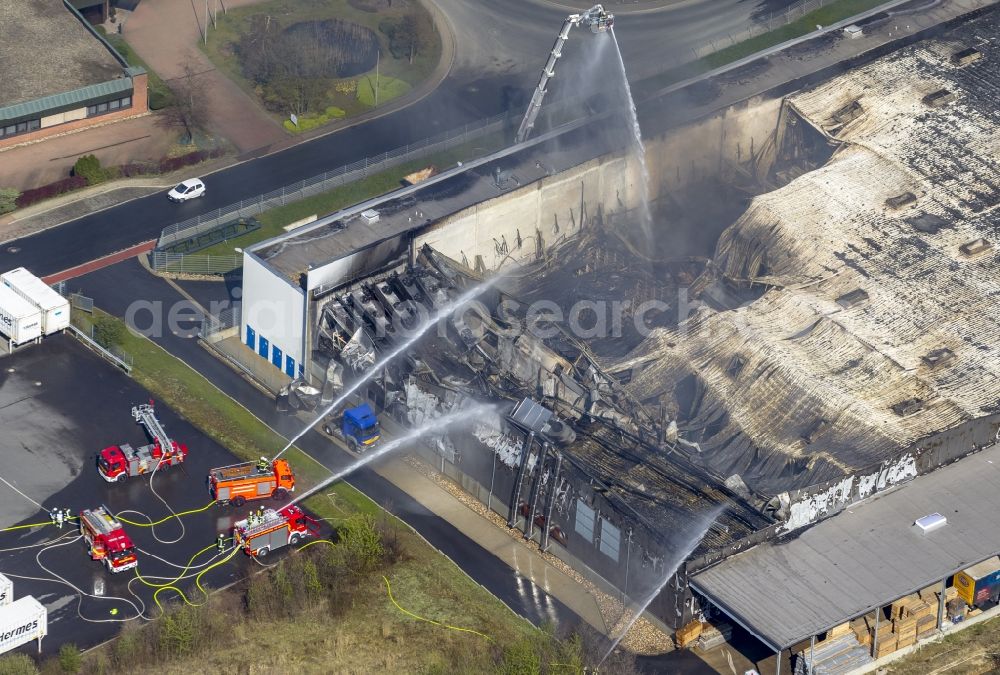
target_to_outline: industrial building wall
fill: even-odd
[[[292,285],[269,268],[251,253],[245,251],[243,269],[243,304],[241,318],[241,340],[262,358],[291,377],[296,377],[302,370],[303,356],[305,296],[303,290]]]
[[[311,291],[318,288],[346,284],[363,276],[377,271],[385,266],[388,262],[400,259],[405,254],[407,247],[407,240],[404,234],[391,238],[310,270],[307,273],[307,290]]]
[[[674,192],[711,177],[730,178],[735,165],[747,165],[753,156],[765,171],[773,160],[773,142],[783,97],[757,96],[724,108],[710,116],[645,139],[647,162],[650,175],[650,194],[653,199],[664,196],[664,192]]]
[[[602,209],[617,210],[635,205],[635,195],[630,196],[629,176],[631,172],[624,157],[607,156],[595,159],[507,194],[466,209],[435,224],[416,238],[417,248],[426,243],[439,252],[472,268],[496,269],[507,260],[531,260],[561,240],[577,233],[583,223],[594,217]]]

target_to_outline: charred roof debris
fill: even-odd
[[[654,260],[626,236],[622,213],[598,213],[577,233],[509,270],[501,284],[484,292],[472,309],[454,314],[371,382],[365,395],[400,423],[415,424],[471,399],[505,403],[510,414],[436,440],[437,453],[460,470],[464,488],[510,510],[510,525],[540,535],[543,549],[555,541],[613,583],[627,586],[629,567],[660,573],[672,541],[690,530],[697,514],[725,507],[687,567],[691,571],[816,522],[849,504],[953,461],[994,441],[1000,427],[1000,291],[997,205],[1000,201],[1000,73],[989,53],[1000,44],[1000,20],[994,12],[785,98],[767,160],[749,172],[770,191],[752,198],[742,215],[720,235],[713,256],[686,255]],[[468,262],[452,260],[425,245],[394,266],[343,287],[309,290],[313,360],[326,368],[323,403],[439,307],[479,282],[486,270]],[[695,612],[682,569],[662,597],[658,614],[679,627]],[[562,321],[525,311],[539,300],[562,312]],[[531,247],[533,234],[526,229],[497,248]],[[605,319],[601,308],[618,303],[610,323],[587,333]]]

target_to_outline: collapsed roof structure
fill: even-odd
[[[755,493],[772,494],[824,484],[882,466],[911,451],[914,462],[898,466],[901,477],[911,476],[934,438],[978,420],[991,421],[925,466],[929,469],[990,439],[1000,412],[1000,351],[997,342],[1000,303],[997,242],[1000,232],[996,207],[1000,199],[1000,75],[989,61],[970,59],[969,44],[996,43],[996,16],[970,24],[970,35],[916,44],[785,100],[784,129],[805,124],[836,149],[827,164],[753,200],[745,214],[721,236],[711,268],[695,285],[695,294],[711,287],[757,291],[760,298],[737,306],[700,306],[679,328],[660,328],[630,355],[608,367],[613,373],[630,375],[629,392],[640,401],[668,400],[679,412],[682,432],[700,445],[702,459],[714,474],[723,478],[738,475]],[[858,484],[839,488],[856,497],[870,494],[876,485]]]

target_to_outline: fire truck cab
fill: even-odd
[[[252,513],[247,519],[239,521],[234,525],[233,534],[235,545],[240,547],[249,555],[256,557],[263,557],[276,550],[288,545],[294,545],[309,537],[319,536],[320,530],[318,521],[304,513],[300,508],[294,505],[289,505],[279,510],[265,509],[261,518]]]
[[[287,461],[283,459],[277,459],[269,463],[264,460],[257,463],[250,462],[211,469],[208,478],[208,485],[210,493],[217,502],[240,507],[248,501],[271,498],[281,501],[287,500],[295,488],[295,477]]]
[[[90,548],[89,552],[92,560],[102,560],[109,571],[114,574],[134,568],[137,564],[134,544],[125,532],[120,522],[114,517],[105,505],[81,511],[79,518],[80,532]]]

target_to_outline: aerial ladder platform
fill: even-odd
[[[555,74],[555,67],[572,28],[581,25],[589,27],[592,33],[603,33],[613,30],[614,20],[614,15],[604,9],[599,3],[581,14],[572,14],[567,17],[559,33],[541,74],[539,82],[535,89],[527,110],[515,137],[515,143],[520,143],[526,140],[532,131],[546,94],[549,81]]]

